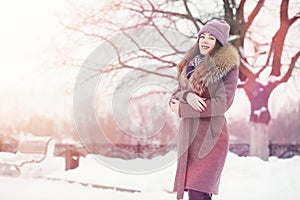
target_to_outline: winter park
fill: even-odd
[[[0,79],[1,103],[0,116],[0,200],[30,199],[35,200],[119,199],[124,200],[192,200],[196,199],[231,200],[298,200],[300,184],[300,45],[298,41],[300,30],[300,0],[122,0],[64,0],[32,0],[24,1],[14,0],[4,2],[0,9],[1,32],[0,49],[2,56]]]

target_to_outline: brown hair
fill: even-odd
[[[178,74],[177,78],[178,78],[182,71],[195,56],[200,54],[199,47],[199,38],[198,38],[196,43],[192,46],[192,48],[188,50],[184,57],[179,63],[177,66],[177,70]],[[222,45],[217,39],[216,42],[215,46],[211,52],[209,53],[210,55],[211,56],[215,54],[220,47],[222,47]]]

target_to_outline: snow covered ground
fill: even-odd
[[[23,199],[40,200],[70,200],[85,199],[94,200],[104,199],[115,200],[175,200],[177,196],[173,193],[168,193],[172,188],[176,167],[175,163],[152,173],[138,174],[122,173],[107,167],[96,161],[93,156],[87,154],[86,158],[80,158],[80,165],[77,169],[66,171],[63,170],[63,164],[64,160],[60,158],[53,158],[49,165],[53,170],[53,163],[58,166],[53,172],[46,168],[47,163],[40,166],[32,166],[30,174],[34,168],[39,171],[39,177],[42,173],[42,178],[28,178],[26,171],[22,171],[22,176],[16,178],[8,177],[0,177],[0,186],[1,190],[0,195],[0,200],[19,200]],[[268,162],[263,161],[258,158],[248,157],[239,157],[234,154],[229,153],[222,178],[219,195],[214,196],[214,200],[280,200],[298,200],[300,194],[299,190],[300,186],[300,155],[289,159],[279,159],[272,156]],[[167,154],[167,155],[142,162],[155,162],[175,155],[174,151]],[[127,163],[130,165],[140,164],[141,159],[127,161],[119,160],[122,164]],[[7,160],[8,155],[0,152],[0,162]],[[129,189],[139,191],[135,192],[120,191],[119,189]],[[100,185],[108,188],[97,188]],[[187,194],[184,199],[187,200]]]

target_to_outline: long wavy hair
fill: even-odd
[[[199,47],[199,38],[201,37],[198,37],[197,41],[187,52],[184,57],[179,63],[177,66],[177,70],[178,74],[177,73],[177,78],[179,77],[182,71],[195,56],[200,54]],[[216,39],[216,43],[214,47],[210,53],[209,51],[209,56],[213,56],[222,46],[222,44],[217,40]]]

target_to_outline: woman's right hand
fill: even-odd
[[[189,105],[194,109],[201,112],[204,112],[207,106],[205,102],[206,98],[203,98],[192,92],[188,92],[187,97],[186,95],[186,100]]]

